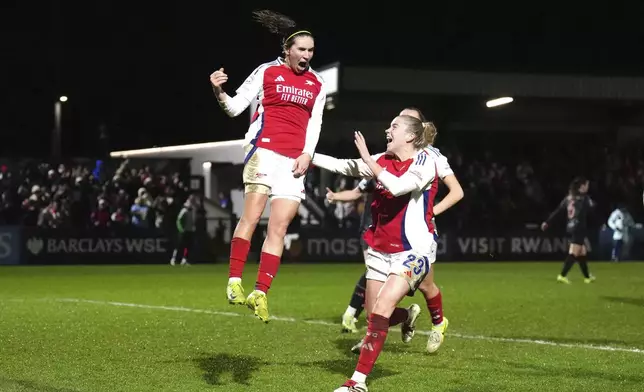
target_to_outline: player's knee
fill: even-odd
[[[438,289],[433,287],[434,285],[430,283],[429,285],[426,281],[422,281],[424,282],[418,287],[418,289],[423,295],[425,299],[429,299],[437,295],[438,293]]]
[[[252,192],[246,194],[244,204],[244,208],[240,222],[245,225],[255,226],[258,223],[265,208],[268,197],[267,193],[252,191]],[[257,186],[257,189],[264,189],[268,193],[271,189],[263,185],[255,184],[246,184],[247,190],[249,186]]]
[[[385,296],[379,296],[372,308],[371,314],[377,314],[386,317],[390,317],[394,310],[397,304],[397,301],[393,301],[392,299]]]
[[[299,200],[297,201],[287,198],[280,198],[274,199],[271,204],[271,212],[267,229],[267,235],[271,237],[283,238],[286,234],[288,227],[293,219],[296,215],[299,207]]]
[[[257,224],[261,218],[261,212],[259,213],[254,209],[246,209],[242,214],[241,220],[248,224]]]
[[[419,290],[424,293],[432,290],[433,282],[430,278],[431,277],[427,276],[421,282],[418,287]]]
[[[245,229],[254,229],[257,225],[259,222],[261,215],[252,214],[251,212],[244,211],[244,212],[238,223],[238,227]]]
[[[267,230],[267,238],[274,239],[282,239],[286,234],[290,222],[285,219],[272,219],[269,223]]]

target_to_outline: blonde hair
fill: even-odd
[[[437,134],[437,129],[433,122],[426,121],[424,122],[415,117],[407,115],[400,116],[400,118],[404,120],[408,127],[408,131],[414,134],[413,146],[418,149],[421,149],[433,144]]]
[[[424,122],[423,125],[424,132],[423,132],[425,140],[427,144],[425,147],[428,145],[433,145],[435,141],[435,139],[438,133],[437,128],[433,122]]]

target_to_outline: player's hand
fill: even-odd
[[[363,135],[359,131],[355,131],[354,135],[355,139],[354,141],[360,155],[360,156],[364,162],[367,162],[371,157],[367,147],[365,139]]]
[[[224,72],[224,68],[223,67],[218,70],[214,72],[210,75],[210,81],[213,88],[220,89],[224,83],[228,80],[228,75]]]
[[[298,178],[304,175],[308,169],[311,161],[311,156],[307,153],[302,153],[295,161],[292,170],[294,177]]]
[[[330,188],[326,187],[326,191],[327,191],[326,195],[326,199],[327,199],[329,203],[333,203],[336,201],[335,196],[335,194]]]
[[[544,221],[541,225],[541,229],[542,231],[546,231],[548,227],[548,224],[545,222]]]

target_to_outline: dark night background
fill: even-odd
[[[49,138],[53,123],[53,104],[59,95],[68,95],[63,114],[63,147],[65,155],[90,156],[101,152],[98,140],[99,129],[102,123],[110,134],[109,148],[116,149],[241,138],[247,127],[246,116],[230,120],[217,107],[209,86],[208,75],[223,64],[230,76],[227,90],[231,93],[257,65],[279,55],[279,40],[251,20],[251,10],[267,8],[285,13],[315,33],[317,50],[313,68],[339,60],[344,65],[495,71],[540,72],[610,75],[644,75],[643,35],[640,18],[644,11],[644,4],[620,8],[616,4],[598,9],[587,3],[553,6],[544,4],[491,8],[487,4],[451,3],[437,2],[421,7],[411,4],[385,3],[386,8],[372,3],[341,8],[337,4],[269,2],[138,3],[112,2],[88,3],[53,1],[48,3],[4,2],[0,18],[3,26],[2,51],[3,73],[0,126],[4,135],[0,155],[42,156],[49,153]]]

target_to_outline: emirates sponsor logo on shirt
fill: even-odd
[[[281,100],[300,104],[307,105],[309,100],[313,98],[313,93],[305,89],[298,88],[291,86],[279,84],[276,87],[276,91],[280,96]]]

